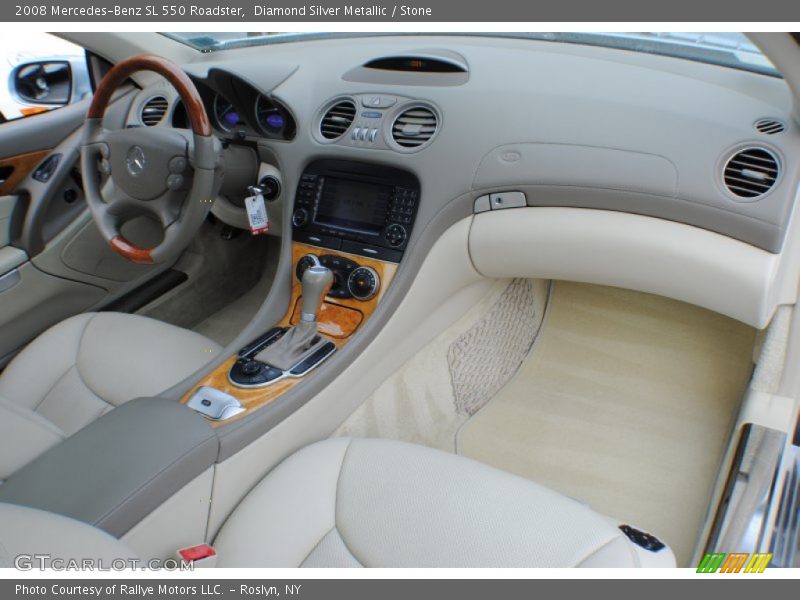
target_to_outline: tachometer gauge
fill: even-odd
[[[265,132],[274,133],[280,133],[286,125],[286,119],[281,111],[263,94],[259,94],[256,100],[255,111],[257,120],[259,125]]]
[[[233,105],[221,95],[217,94],[214,98],[214,114],[217,125],[227,133],[242,122],[239,113]]]

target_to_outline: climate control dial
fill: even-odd
[[[378,292],[380,288],[380,279],[378,273],[370,267],[360,266],[352,271],[349,276],[347,282],[347,286],[348,290],[353,297],[359,300],[365,301],[374,297]]]
[[[306,254],[299,259],[296,265],[296,271],[295,271],[297,279],[301,281],[304,273],[307,269],[313,266],[318,266],[321,264],[319,258],[314,254]]]

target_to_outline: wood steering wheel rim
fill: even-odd
[[[178,65],[162,57],[148,54],[140,54],[128,58],[114,65],[102,79],[95,92],[87,113],[87,119],[102,120],[113,95],[117,88],[133,74],[140,71],[152,71],[162,76],[175,88],[186,108],[191,129],[195,136],[211,137],[212,127],[200,95],[194,83]],[[152,248],[144,248],[129,241],[119,232],[115,237],[109,240],[111,247],[118,253],[132,262],[143,264],[153,264]]]

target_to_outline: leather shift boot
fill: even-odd
[[[256,355],[255,359],[282,370],[287,371],[320,346],[325,343],[324,339],[317,334],[317,323],[301,321],[290,329],[276,342]]]

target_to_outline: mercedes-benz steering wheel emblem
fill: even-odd
[[[135,145],[130,148],[127,154],[126,163],[128,171],[134,177],[139,176],[144,170],[146,160],[145,159],[145,153],[141,147]]]

